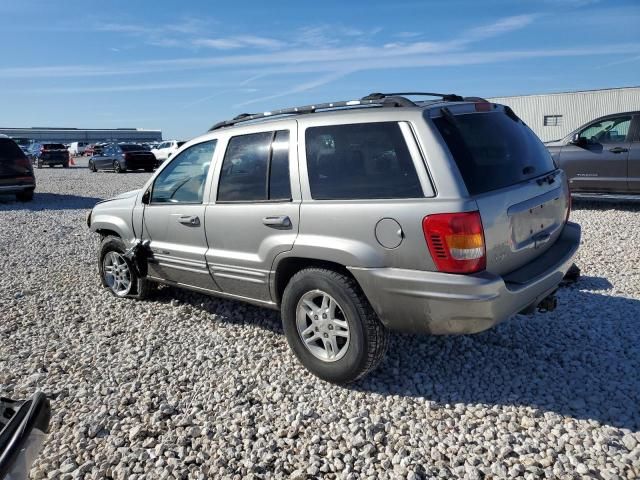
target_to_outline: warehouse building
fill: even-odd
[[[636,87],[628,87],[534,95],[528,95],[488,98],[489,101],[510,106],[519,117],[544,141],[549,141],[563,138],[574,130],[596,118],[610,114],[640,110],[640,86]]]
[[[59,128],[32,127],[30,128],[0,128],[0,133],[15,139],[20,139],[26,141],[47,141],[59,143],[69,143],[77,141],[91,143],[112,141],[147,142],[162,141],[162,134],[161,130],[149,130],[133,128],[99,129]]]

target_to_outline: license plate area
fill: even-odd
[[[537,248],[551,240],[555,233],[559,231],[564,219],[565,201],[561,189],[556,189],[545,194],[512,206],[508,210],[511,227],[511,246],[514,251],[530,248]]]

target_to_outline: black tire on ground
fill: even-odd
[[[114,296],[119,297],[108,286],[105,280],[104,269],[104,260],[105,256],[108,252],[113,251],[122,254],[126,251],[126,247],[124,243],[119,237],[113,236],[107,236],[102,241],[99,250],[99,272],[102,285],[110,291]],[[147,298],[155,285],[154,283],[144,278],[139,278],[136,274],[131,262],[125,259],[128,265],[131,278],[131,288],[128,294],[122,296],[140,300]]]
[[[283,294],[281,309],[284,330],[288,343],[301,363],[311,372],[322,379],[337,384],[345,384],[353,382],[361,378],[377,367],[384,357],[388,344],[389,332],[382,324],[355,280],[345,275],[332,270],[317,268],[309,268],[300,271],[291,278]],[[343,357],[336,361],[331,362],[322,360],[313,355],[301,339],[296,323],[296,312],[298,303],[304,294],[314,290],[320,290],[333,297],[340,307],[349,326],[349,345]]]
[[[39,161],[37,163],[37,168],[39,169],[43,168],[43,163]]]
[[[89,168],[91,172],[97,172],[97,169],[94,162],[92,161],[90,161],[89,164]]]
[[[153,171],[153,167],[145,167],[144,170],[146,172],[151,172]]]
[[[62,164],[63,168],[67,168],[69,167],[69,163],[67,162],[66,162]]]
[[[30,189],[31,190],[25,190],[16,194],[16,197],[18,201],[26,202],[31,201],[33,200],[34,194],[34,190]]]
[[[114,160],[113,165],[114,171],[117,173],[122,173],[126,171],[126,169],[124,169],[118,160]]]

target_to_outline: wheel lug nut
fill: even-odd
[[[319,330],[319,328],[317,327],[315,327],[315,331],[318,332]]]
[[[329,330],[333,330],[333,326],[331,325],[329,325],[328,328]]]
[[[318,315],[314,315],[314,320],[318,320]]]
[[[326,319],[327,317],[326,313],[325,315],[324,313],[322,316],[323,319]]]
[[[324,335],[323,333],[324,338],[328,338],[328,334],[326,332]]]

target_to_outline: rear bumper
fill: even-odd
[[[581,231],[579,224],[567,223],[561,235],[552,247],[532,262],[507,275],[501,276],[485,272],[472,275],[460,275],[390,268],[350,268],[382,322],[392,330],[442,335],[476,333],[490,328],[529,306],[539,302],[555,290],[570,267],[580,243]]]
[[[62,165],[68,162],[69,160],[68,158],[62,157],[56,157],[54,158],[37,158],[35,162],[35,163],[39,163],[45,165]]]
[[[24,191],[30,190],[34,190],[36,186],[34,181],[34,183],[13,184],[11,185],[0,185],[0,194],[5,194],[18,193]]]

